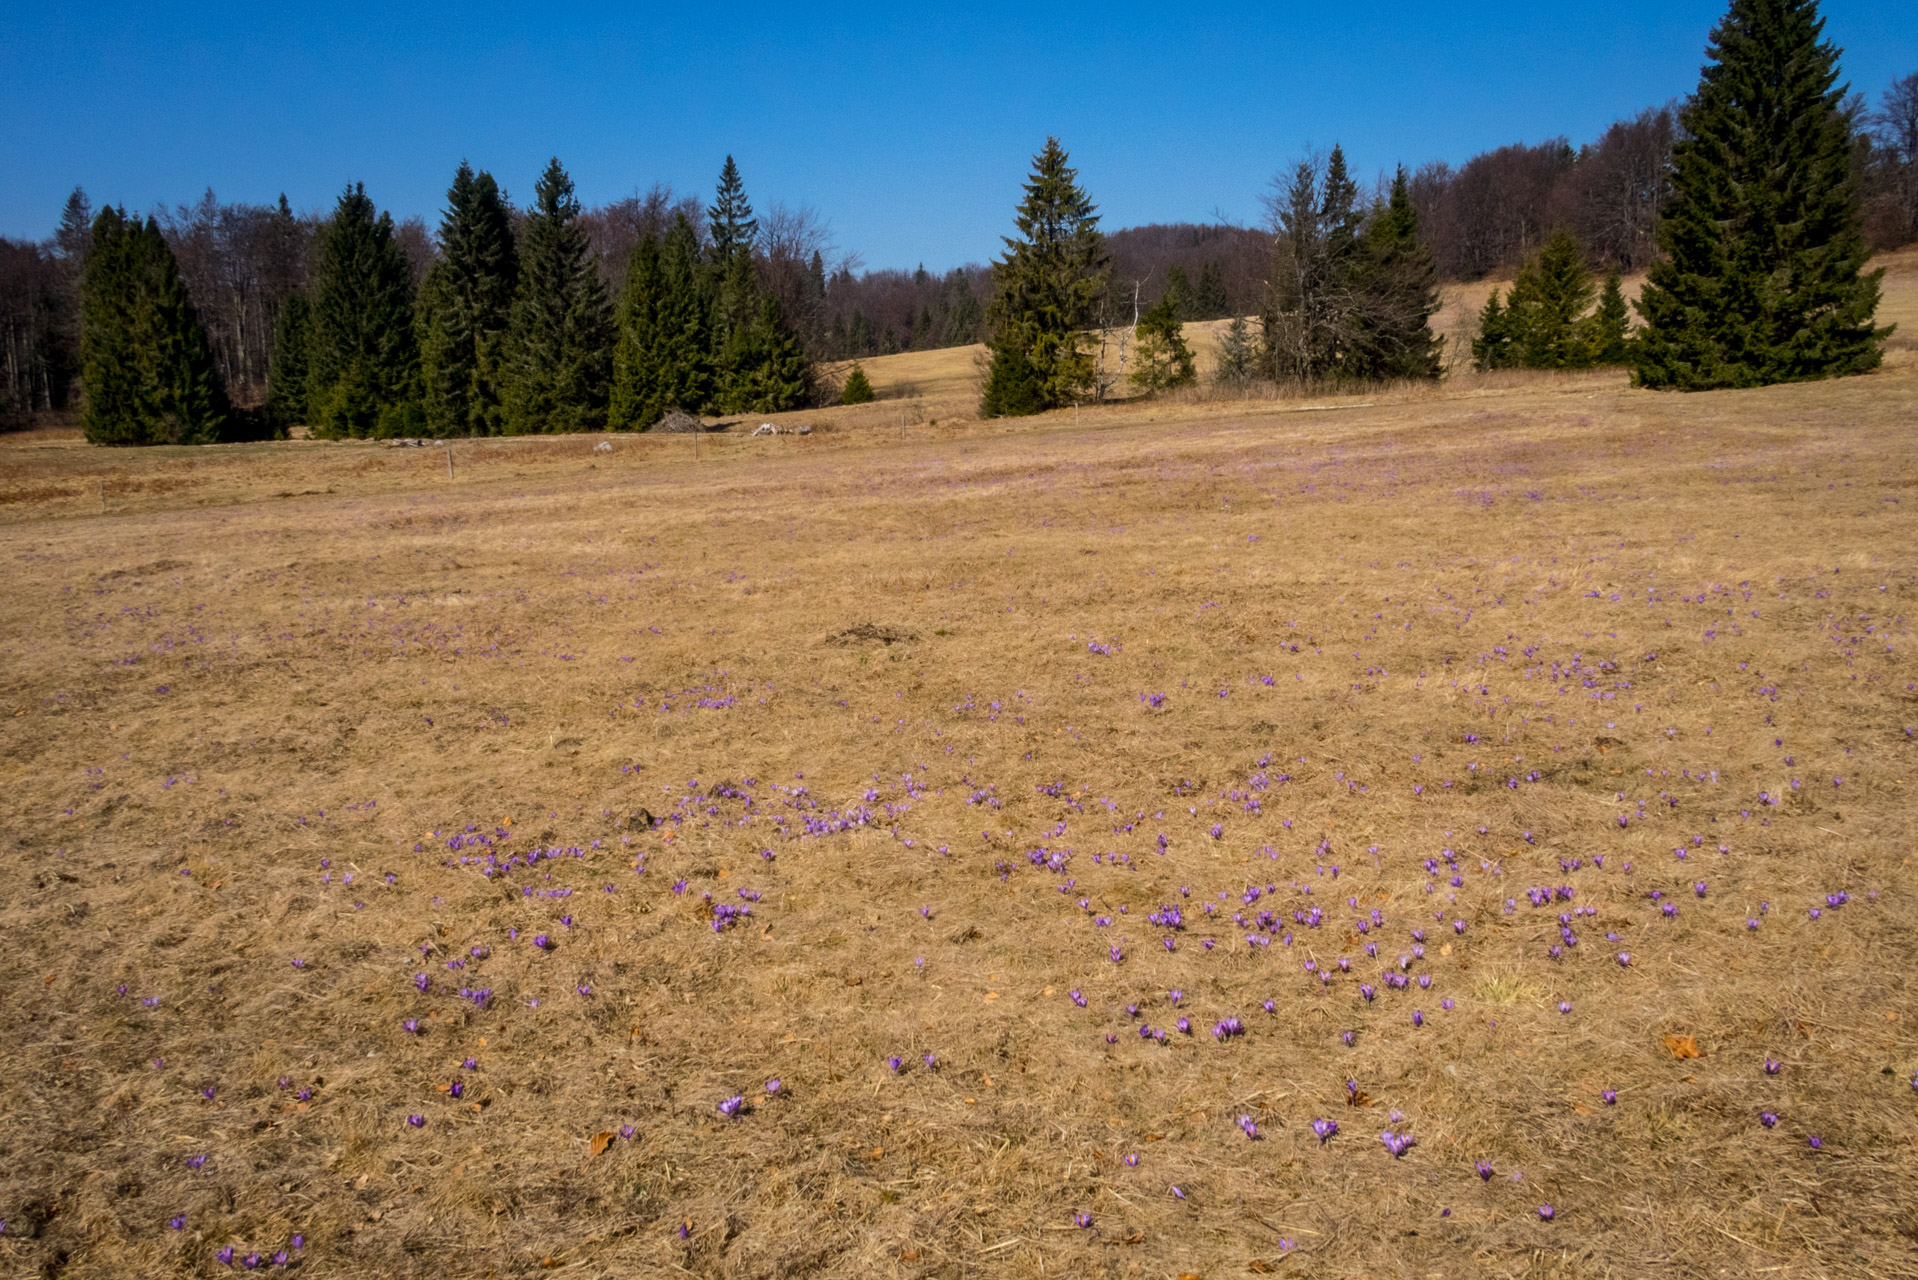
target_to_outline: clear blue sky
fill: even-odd
[[[48,235],[70,188],[137,209],[194,199],[210,185],[223,200],[269,201],[284,190],[297,208],[326,208],[347,180],[362,180],[381,207],[435,219],[454,166],[466,156],[523,200],[546,157],[560,155],[589,204],[662,182],[707,196],[725,154],[736,154],[754,203],[811,204],[868,266],[951,266],[996,252],[1030,156],[1050,133],[1061,135],[1109,226],[1224,216],[1251,222],[1275,171],[1305,147],[1341,141],[1360,173],[1558,135],[1587,141],[1614,118],[1691,90],[1722,0],[1622,0],[1574,7],[1464,0],[1441,4],[1036,4],[970,9],[902,4],[833,10],[748,4],[601,5],[119,4],[11,0],[0,13],[0,235]],[[1875,99],[1892,77],[1918,70],[1918,14],[1907,1],[1829,0],[1824,9],[1852,85]]]

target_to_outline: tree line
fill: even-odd
[[[275,430],[299,418],[331,433],[515,431],[641,425],[671,396],[690,409],[726,412],[830,398],[836,388],[812,371],[822,362],[989,341],[1003,320],[1003,262],[944,272],[860,271],[855,256],[838,259],[817,215],[776,205],[755,219],[744,255],[728,267],[705,201],[661,188],[592,209],[581,209],[562,170],[551,172],[553,201],[516,207],[489,175],[458,176],[437,234],[418,218],[394,221],[353,188],[324,216],[275,205],[222,204],[212,195],[141,220],[116,212],[151,254],[150,221],[173,261],[186,310],[152,296],[122,315],[192,317],[206,358],[220,395],[187,400],[224,405],[217,427],[165,427],[183,438],[230,438]],[[1078,325],[1140,332],[1137,344],[1153,347],[1176,321],[1256,316],[1227,337],[1225,368],[1230,376],[1366,376],[1386,328],[1334,333],[1367,314],[1365,275],[1395,199],[1440,281],[1521,269],[1473,351],[1483,368],[1537,360],[1616,359],[1617,342],[1594,336],[1595,312],[1540,337],[1540,317],[1561,314],[1584,286],[1562,272],[1567,233],[1593,277],[1641,271],[1671,254],[1662,238],[1700,96],[1620,121],[1576,150],[1562,139],[1497,148],[1456,167],[1432,163],[1362,189],[1326,155],[1280,177],[1265,226],[1158,224],[1102,234],[1094,282],[1073,304]],[[46,242],[0,239],[0,424],[79,404],[84,367],[83,279],[97,219],[84,193],[75,191]],[[1819,97],[1855,198],[1850,211],[1868,249],[1918,240],[1918,73],[1895,80],[1874,107],[1829,85]],[[339,305],[349,297],[385,316],[381,336],[344,329]],[[496,223],[490,266],[463,259],[473,218]],[[1113,369],[1094,368],[1084,391],[1118,385]],[[637,260],[643,296],[626,305]],[[668,374],[638,372],[669,353]],[[1550,278],[1561,292],[1541,303],[1537,289]],[[533,351],[567,353],[551,370]],[[1815,6],[1787,10],[1816,23]],[[1558,240],[1553,265],[1537,261]]]
[[[1604,139],[1587,160],[1596,170],[1639,171],[1638,161],[1617,154],[1657,143],[1669,154],[1642,169],[1655,177],[1654,205],[1621,213],[1612,252],[1594,252],[1566,217],[1533,228],[1496,252],[1523,251],[1522,266],[1504,298],[1494,289],[1481,314],[1472,356],[1481,369],[1629,364],[1639,387],[1681,389],[1748,386],[1859,373],[1878,367],[1888,330],[1874,324],[1882,270],[1867,273],[1867,212],[1882,195],[1860,163],[1859,111],[1839,85],[1838,49],[1825,40],[1816,0],[1734,0],[1712,34],[1698,89],[1673,116],[1655,112],[1618,131],[1610,161]],[[1300,385],[1438,378],[1441,347],[1428,322],[1438,308],[1439,244],[1423,225],[1415,179],[1400,168],[1386,190],[1365,198],[1336,146],[1324,157],[1307,157],[1282,176],[1272,197],[1269,269],[1256,334],[1237,317],[1222,336],[1217,375],[1224,381],[1264,378]],[[994,275],[989,368],[980,408],[987,417],[1027,414],[1105,396],[1102,299],[1110,296],[1112,261],[1094,205],[1056,137],[1037,155]],[[1131,385],[1149,393],[1197,380],[1173,290],[1133,325]],[[1617,271],[1643,253],[1649,270],[1633,328]],[[1888,92],[1883,117],[1893,120],[1917,83],[1909,76]],[[1611,268],[1601,289],[1594,284],[1592,260]],[[1464,199],[1455,181],[1438,194]]]

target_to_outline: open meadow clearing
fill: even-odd
[[[0,440],[3,818],[11,893],[0,910],[0,1269],[13,1276],[199,1276],[283,1266],[328,1276],[1379,1276],[1918,1276],[1918,901],[1913,885],[1918,368],[1908,326],[1873,377],[1686,396],[1630,391],[1622,373],[1490,376],[1367,401],[1119,406],[1007,423],[892,423],[885,399],[805,439],[624,438],[461,443],[445,454],[351,442],[109,452],[42,435]],[[1906,319],[1918,285],[1908,261],[1889,280],[1884,319]]]

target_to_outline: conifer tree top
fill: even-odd
[[[756,240],[758,227],[737,166],[730,153],[726,158],[719,181],[715,202],[708,210],[709,227],[713,242],[715,260],[723,259],[737,249],[750,249]]]
[[[1068,155],[1056,137],[1048,137],[1043,151],[1035,158],[1034,168],[1025,185],[1025,195],[1014,216],[1021,238],[1004,237],[1011,258],[1027,246],[1046,249],[1074,241],[1096,244],[1098,217],[1095,206],[1078,183],[1078,171],[1068,165]]]

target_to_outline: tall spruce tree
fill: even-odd
[[[503,397],[505,428],[515,434],[603,430],[606,426],[613,336],[610,312],[583,226],[572,180],[554,157],[536,184],[534,203],[526,220],[520,258],[520,278],[507,341]]]
[[[666,284],[659,242],[649,234],[640,240],[629,261],[627,276],[618,307],[608,425],[613,431],[635,431],[648,429],[673,407],[665,397],[666,345],[660,322]]]
[[[657,313],[658,337],[658,393],[661,404],[695,414],[708,408],[715,393],[715,380],[711,315],[698,236],[684,214],[676,217],[663,242],[660,255],[661,293]]]
[[[502,358],[518,281],[518,259],[510,212],[493,176],[462,161],[451,185],[440,228],[440,255],[428,272],[419,297],[422,379],[427,426],[437,436],[495,435],[503,431]]]
[[[714,263],[724,263],[736,252],[751,253],[757,239],[758,225],[733,156],[729,154],[725,160],[719,180],[715,202],[708,210],[708,232],[712,242]]]
[[[269,418],[281,433],[290,426],[307,423],[309,415],[308,384],[312,342],[310,305],[304,293],[294,292],[283,301],[275,324],[274,341],[269,363],[267,412]]]
[[[1375,210],[1366,226],[1356,254],[1356,271],[1361,297],[1360,313],[1352,332],[1343,372],[1358,378],[1432,380],[1441,373],[1441,341],[1430,330],[1429,319],[1439,308],[1437,272],[1432,251],[1420,236],[1405,169],[1398,168],[1386,205]]]
[[[1670,389],[1736,387],[1853,374],[1878,367],[1888,329],[1873,325],[1882,272],[1866,273],[1850,118],[1844,110],[1836,47],[1821,40],[1824,25],[1815,0],[1734,0],[1712,35],[1698,89],[1681,112],[1683,136],[1672,151],[1672,195],[1657,231],[1663,256],[1653,264],[1637,305],[1645,323],[1634,345],[1634,377],[1641,386]]]
[[[414,328],[411,278],[405,256],[395,240],[391,214],[377,211],[360,182],[344,190],[333,214],[321,230],[316,247],[318,262],[310,297],[310,344],[306,383],[306,414],[319,435],[334,437],[412,434],[418,418],[418,350]]]
[[[1049,137],[1025,184],[1025,194],[1014,217],[1019,236],[1005,238],[1007,252],[994,266],[995,293],[988,315],[992,326],[991,363],[980,410],[986,416],[1015,416],[1068,404],[1089,386],[1094,371],[1080,331],[1104,287],[1105,250],[1095,207],[1077,181],[1077,174],[1056,137]]]
[[[218,440],[229,419],[229,404],[216,372],[204,330],[188,296],[175,259],[153,218],[142,223],[111,207],[96,216],[84,266],[81,314],[82,381],[87,395],[82,427],[89,442],[110,445],[199,444]]]
[[[1269,374],[1278,379],[1310,382],[1345,375],[1356,328],[1363,322],[1363,299],[1357,261],[1361,221],[1355,184],[1350,179],[1341,147],[1335,146],[1322,171],[1313,159],[1300,160],[1274,203],[1278,234],[1274,237],[1273,268],[1268,297],[1261,318]]]

